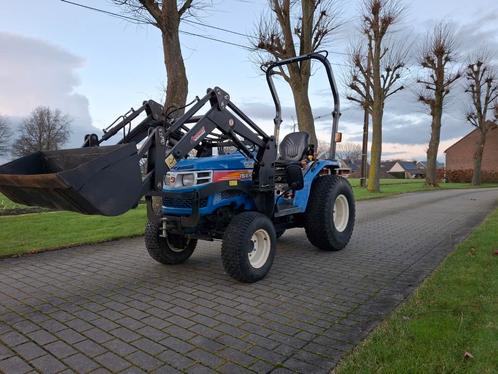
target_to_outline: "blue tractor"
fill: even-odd
[[[221,256],[225,272],[242,283],[259,281],[270,271],[275,255],[277,238],[290,228],[303,227],[310,242],[326,252],[344,249],[352,235],[355,217],[355,205],[351,186],[339,173],[340,164],[334,159],[339,117],[339,98],[330,64],[323,51],[275,62],[265,67],[266,76],[276,109],[274,136],[268,135],[230,101],[229,95],[220,88],[209,89],[202,99],[197,98],[182,115],[176,115],[177,109],[165,114],[162,106],[152,101],[147,101],[137,110],[132,109],[108,127],[101,138],[94,134],[87,135],[82,148],[56,151],[38,152],[11,162],[0,167],[0,191],[17,203],[109,216],[119,215],[136,206],[144,196],[147,207],[148,221],[145,232],[145,245],[151,257],[161,263],[170,265],[183,263],[193,254],[199,240],[222,240]],[[324,64],[334,99],[331,149],[328,159],[317,159],[314,145],[310,143],[308,134],[303,132],[290,133],[278,142],[281,113],[279,100],[272,77],[281,65],[302,63],[309,60],[316,60]],[[121,132],[123,137],[114,145],[101,145]],[[130,123],[143,113],[147,116],[136,127]],[[197,114],[209,105],[204,114]]]

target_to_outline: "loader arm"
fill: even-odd
[[[178,119],[166,118],[161,105],[152,101],[147,101],[138,109],[131,109],[105,129],[101,138],[94,134],[87,135],[82,148],[56,151],[41,151],[0,166],[0,191],[17,203],[54,209],[75,211],[79,213],[112,216],[122,214],[137,205],[138,201],[144,196],[147,202],[149,219],[154,220],[160,219],[154,212],[152,201],[154,196],[164,197],[163,186],[165,174],[180,160],[185,158],[194,150],[198,156],[212,155],[212,148],[232,146],[249,159],[254,160],[253,179],[251,191],[258,210],[270,216],[273,208],[274,164],[277,155],[274,139],[263,131],[232,103],[228,94],[220,88],[211,89]],[[134,128],[131,123],[144,113],[146,117]],[[104,145],[109,141],[116,138],[120,133],[122,137],[112,145]],[[207,104],[211,105],[204,114],[198,114]],[[145,160],[145,172],[141,171],[140,163]]]

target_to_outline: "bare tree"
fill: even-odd
[[[471,107],[467,115],[467,121],[479,130],[479,137],[474,154],[474,168],[472,182],[473,185],[481,185],[481,166],[483,153],[486,140],[486,135],[493,122],[488,120],[488,116],[492,110],[496,110],[498,99],[498,76],[496,72],[490,65],[490,60],[484,52],[477,55],[467,67],[465,73],[467,82],[466,91],[471,97],[472,102]]]
[[[368,181],[368,189],[371,193],[380,191],[380,179],[379,181],[382,149],[382,128],[385,100],[404,88],[399,82],[405,65],[406,48],[402,48],[401,43],[396,44],[386,40],[393,27],[399,20],[403,12],[400,0],[364,0],[362,10],[362,30],[363,42],[353,50],[350,63],[352,68],[351,77],[349,84],[352,94],[348,96],[348,99],[358,103],[364,109],[368,110],[372,119],[372,133],[371,160]]]
[[[268,0],[270,9],[269,15],[263,17],[259,23],[257,41],[254,46],[257,51],[264,52],[260,56],[260,63],[264,63],[271,59],[285,59],[319,50],[327,41],[332,33],[338,26],[337,13],[334,8],[335,0]],[[311,63],[309,60],[289,65],[286,68],[282,67],[278,73],[288,83],[292,90],[299,129],[310,134],[312,144],[318,145],[311,106],[308,92],[311,73]]]
[[[338,145],[336,154],[339,159],[346,160],[358,161],[362,159],[362,147],[360,144],[352,143],[339,143]]]
[[[2,156],[8,153],[9,146],[10,144],[11,132],[8,123],[7,119],[3,116],[0,116],[0,156]]]
[[[426,105],[430,111],[432,119],[431,126],[431,135],[427,151],[426,180],[426,184],[430,186],[438,186],[437,173],[437,158],[440,140],[440,136],[445,99],[449,95],[451,87],[459,79],[461,75],[459,71],[451,67],[455,60],[455,52],[456,46],[454,32],[446,23],[439,23],[428,33],[419,57],[419,63],[425,71],[425,76],[416,80],[422,87],[419,97],[419,101]]]
[[[58,150],[69,140],[71,120],[67,115],[65,115],[58,109],[53,110],[48,107],[38,107],[24,120],[20,128],[18,137],[14,142],[12,148],[12,154],[18,157],[27,155],[37,151]]]
[[[167,79],[164,109],[165,113],[170,113],[176,109],[175,115],[183,114],[183,108],[186,102],[188,91],[188,81],[180,44],[179,29],[181,19],[187,15],[192,9],[194,0],[112,0],[116,5],[124,7],[127,12],[130,12],[143,22],[150,24],[156,27],[161,31],[164,60]]]

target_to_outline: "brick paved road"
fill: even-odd
[[[310,247],[301,229],[288,231],[279,241],[278,252],[272,271],[264,281],[250,285],[237,283],[223,273],[219,252],[219,243],[202,243],[188,264],[172,267],[160,266],[147,256],[141,239],[126,240],[0,261],[0,372],[13,373],[38,372],[134,372],[197,373],[294,372],[311,373],[328,372],[348,350],[356,344],[422,281],[461,239],[497,204],[498,189],[475,191],[446,191],[405,195],[397,198],[359,203],[356,231],[348,248],[338,253],[326,253]]]

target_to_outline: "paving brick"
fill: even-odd
[[[113,339],[113,336],[109,334],[104,331],[97,328],[92,328],[83,332],[84,335],[98,343],[103,343],[112,339]]]
[[[184,370],[186,368],[191,366],[194,362],[193,360],[189,358],[184,355],[171,350],[167,350],[157,356],[161,361],[165,362],[174,367],[180,370]]]
[[[247,367],[254,363],[257,359],[253,356],[251,356],[247,354],[232,348],[228,347],[216,353],[227,360],[241,365]]]
[[[159,342],[163,345],[177,352],[181,353],[185,353],[193,349],[195,347],[194,346],[179,339],[174,337],[169,337]]]
[[[86,339],[84,336],[77,332],[71,329],[66,329],[64,330],[58,331],[55,335],[66,342],[70,344],[73,344],[82,341]]]
[[[58,341],[51,343],[44,346],[44,348],[54,355],[56,357],[60,359],[63,358],[67,357],[76,353],[75,349],[74,349],[69,345],[61,341]]]
[[[86,340],[73,344],[75,348],[90,357],[94,357],[103,353],[106,351],[102,346],[90,340]]]
[[[48,332],[44,330],[37,330],[26,335],[32,340],[36,343],[42,346],[57,340],[55,336]]]
[[[0,343],[0,361],[5,359],[14,355],[14,352],[10,349],[4,345]],[[18,346],[15,348],[22,347],[22,345]],[[27,342],[26,344],[28,344]]]
[[[203,350],[197,348],[192,351],[188,353],[188,356],[196,361],[201,363],[202,364],[212,368],[215,368],[221,365],[224,361],[223,359],[215,355]]]
[[[112,340],[102,344],[104,346],[112,352],[117,354],[121,356],[125,356],[137,350],[137,348],[133,346],[118,339],[114,339]]]
[[[153,355],[156,355],[165,350],[164,346],[146,338],[141,338],[131,344],[143,351]]]
[[[190,343],[198,347],[208,351],[211,352],[215,352],[223,348],[224,346],[214,340],[201,336],[197,336],[190,340]]]
[[[145,326],[135,331],[141,335],[148,338],[152,340],[159,341],[168,337],[170,335],[156,328],[154,328],[150,326]]]
[[[49,319],[40,323],[40,326],[44,328],[46,330],[52,333],[56,333],[67,328],[64,324],[58,321],[53,319]]]
[[[14,356],[1,361],[0,362],[0,372],[6,373],[10,373],[23,374],[32,371],[32,368],[24,361],[18,357]]]
[[[133,364],[146,371],[150,371],[157,368],[161,365],[161,361],[144,352],[140,351],[136,351],[125,358]]]
[[[228,374],[253,374],[254,372],[238,365],[231,363],[227,363],[218,369],[221,373]]]
[[[140,338],[140,335],[126,328],[122,327],[111,331],[109,333],[122,340],[129,343]]]
[[[182,372],[169,365],[162,365],[162,366],[152,371],[153,374],[181,374]]]
[[[122,371],[132,365],[129,362],[111,352],[108,352],[96,357],[95,356],[95,360],[103,366],[113,372]]]
[[[63,359],[63,362],[78,373],[89,373],[98,368],[99,364],[80,353],[74,355]]]
[[[195,333],[184,328],[175,325],[171,325],[163,330],[165,332],[169,334],[170,335],[183,340],[189,340],[196,335]]]
[[[91,323],[100,329],[105,331],[109,331],[117,328],[120,327],[118,324],[113,322],[106,318],[101,317],[93,320],[92,319]]]
[[[13,331],[7,333],[0,336],[0,341],[4,344],[11,347],[14,347],[23,343],[27,342],[28,340],[25,336],[17,332]]]
[[[205,366],[198,364],[196,364],[187,370],[187,373],[190,374],[214,374],[217,372]]]
[[[40,357],[30,361],[31,364],[43,373],[56,373],[61,371],[67,368],[63,363],[54,357],[50,355],[46,355],[41,357]]]
[[[23,320],[13,325],[13,328],[19,331],[20,332],[25,334],[39,329],[38,325],[28,320]],[[0,329],[0,334],[2,333]]]

